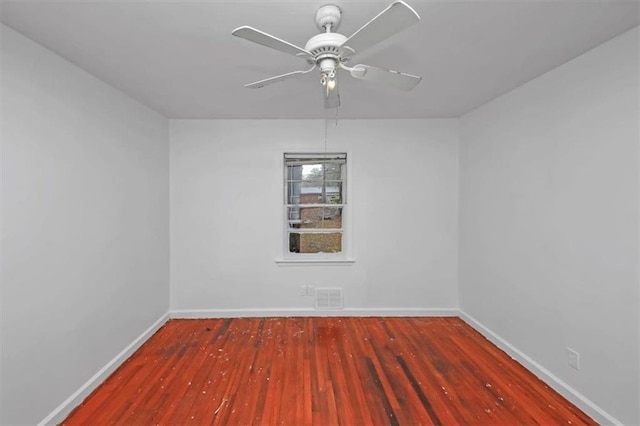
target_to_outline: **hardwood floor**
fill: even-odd
[[[383,425],[518,425],[522,424],[563,425],[597,424],[595,422],[458,318],[256,318],[243,319],[172,320],[165,325],[92,394],[64,421],[64,425],[133,424],[204,424]]]

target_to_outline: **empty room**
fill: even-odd
[[[1,353],[0,425],[250,425],[640,425],[640,2],[633,0],[416,0],[198,1],[134,0],[1,0]]]

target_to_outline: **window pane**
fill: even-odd
[[[326,198],[325,204],[339,204],[343,203],[342,190],[342,182],[330,182],[326,182],[325,192]]]
[[[286,204],[300,204],[302,199],[300,188],[300,184],[289,183],[288,185],[287,196]]]
[[[302,166],[302,179],[305,181],[323,181],[323,164],[308,164]]]
[[[287,166],[287,193],[286,200],[287,204],[300,204],[301,188],[302,170],[302,166]]]
[[[324,204],[323,195],[323,187],[324,185],[322,181],[313,181],[311,182],[303,182],[300,192],[301,192],[300,197],[300,204],[317,204],[319,203]]]
[[[287,167],[287,180],[302,180],[302,170],[303,170],[301,165],[290,165],[288,166]]]
[[[299,228],[301,223],[300,211],[300,207],[290,207],[287,209],[288,213],[287,217],[289,225],[289,227],[294,228]]]
[[[338,253],[342,252],[342,233],[305,233],[301,234],[297,233],[289,233],[289,251],[292,253]]]
[[[289,183],[288,204],[341,204],[343,199],[342,194],[342,182],[321,182],[313,181],[311,182],[293,183]]]
[[[288,220],[290,228],[325,229],[342,229],[342,208],[340,207],[331,208],[325,207],[288,207]]]
[[[330,164],[325,164],[325,179],[328,180],[341,180],[342,178],[342,170],[343,166],[342,164],[328,163]]]

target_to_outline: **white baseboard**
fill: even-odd
[[[397,317],[424,316],[459,316],[459,310],[454,308],[353,308],[329,310],[317,310],[313,308],[302,308],[300,309],[228,309],[174,310],[170,311],[170,318],[232,318],[255,317],[298,317],[302,316],[313,317],[347,317],[360,316],[364,317],[379,316]]]
[[[84,399],[102,383],[127,359],[169,319],[169,313],[166,313],[139,336],[121,352],[117,355],[102,368],[89,380],[37,425],[41,426],[58,424],[63,421],[73,409],[82,403]]]
[[[460,317],[494,344],[504,351],[568,400],[578,407],[588,415],[601,424],[623,425],[621,422],[567,384],[541,365],[474,318],[463,311],[459,311]]]

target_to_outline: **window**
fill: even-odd
[[[285,197],[284,213],[285,223],[285,255],[289,258],[295,257],[302,258],[324,258],[337,257],[344,253],[344,219],[347,206],[346,193],[346,165],[347,157],[345,153],[300,154],[288,153],[284,155]]]

